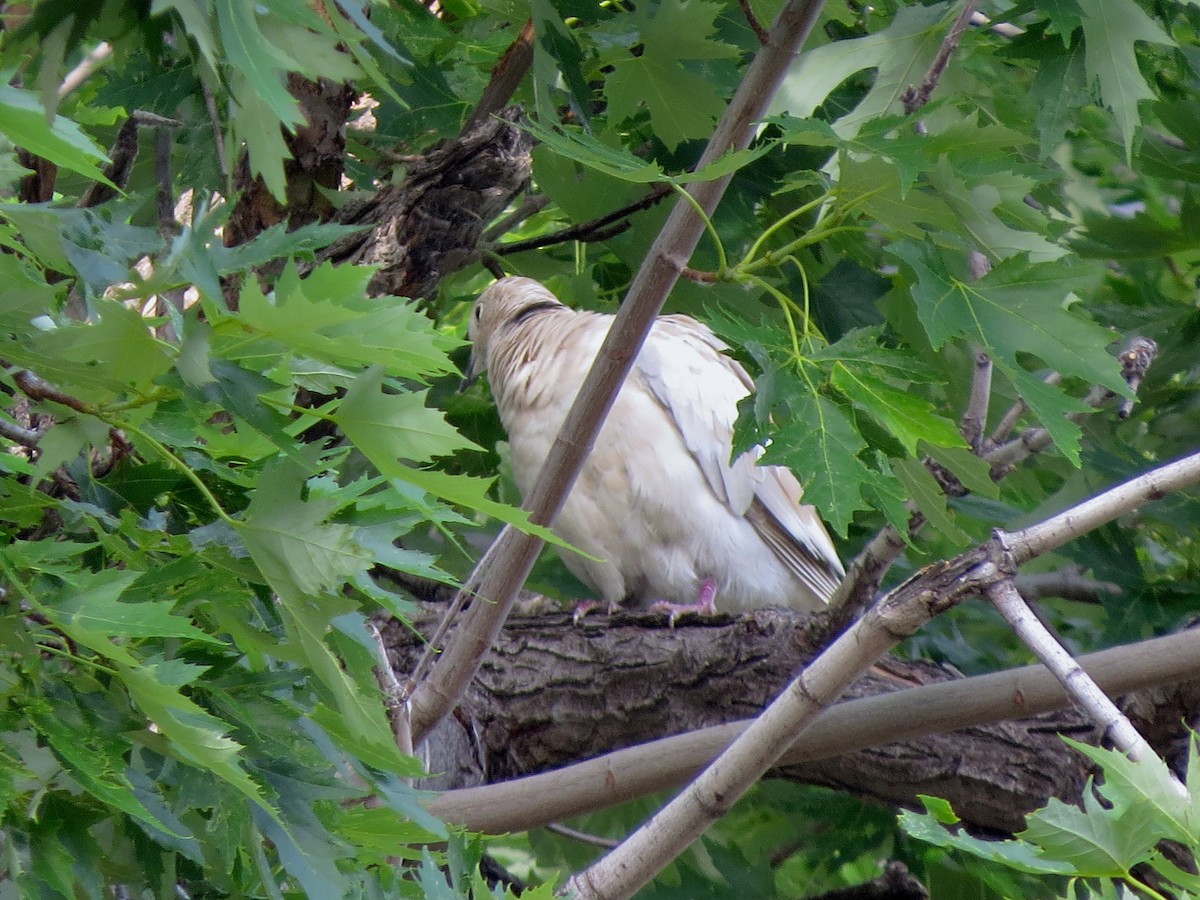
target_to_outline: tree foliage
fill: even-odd
[[[706,320],[756,374],[757,393],[740,411],[739,446],[768,442],[767,460],[794,468],[850,558],[887,524],[907,541],[891,580],[1196,448],[1200,122],[1200,7],[1171,0],[1063,0],[989,5],[955,50],[943,44],[962,4],[830,1],[750,148],[691,172],[780,3],[698,0],[388,3],[184,0],[80,3],[8,3],[0,48],[0,387],[6,394],[0,488],[0,890],[35,896],[171,895],[452,896],[503,894],[477,873],[483,845],[427,814],[412,783],[423,767],[397,747],[369,618],[412,614],[408,585],[461,581],[499,521],[528,527],[503,470],[503,436],[482,392],[455,395],[468,302],[492,277],[482,263],[542,279],[571,304],[613,309],[687,183],[732,174],[730,187],[668,305]],[[447,262],[436,288],[415,299],[369,296],[373,269],[324,261],[318,251],[364,226],[337,224],[335,210],[403,177],[413,158],[456,136],[505,67],[528,19],[534,28],[528,72],[510,88],[536,138],[530,192],[473,257]],[[1004,850],[983,864],[915,842],[877,809],[765,784],[645,896],[795,895],[868,879],[880,854],[902,857],[932,885],[989,896],[1050,894],[1061,882],[1031,880]],[[1180,495],[1090,534],[1034,564],[1046,571],[1076,566],[1121,590],[1048,612],[1074,649],[1128,641],[1177,627],[1195,604],[1200,504]],[[298,142],[307,122],[299,83],[352,83],[357,98],[336,182],[298,190]],[[921,632],[906,648],[978,672],[1022,660],[1005,628],[984,606],[966,606]],[[1093,386],[1132,399],[1116,351],[1135,332],[1158,342],[1159,354],[1127,418],[1084,402]],[[994,363],[990,426],[1013,407],[1009,430],[971,448],[958,429],[980,352]],[[538,834],[496,845],[494,852],[552,885],[582,854]],[[244,242],[231,241],[231,221],[256,186],[285,212]],[[1034,462],[987,456],[1027,429],[1044,428],[1049,446]],[[1109,759],[1108,798],[1127,816],[1138,778]],[[1119,869],[1043,867],[1036,872],[1122,877],[1148,854],[1125,846]],[[548,556],[532,582],[561,597],[581,590]],[[627,832],[634,810],[597,817],[589,827]],[[329,209],[285,222],[304,194]],[[1045,811],[1026,837],[1048,847]],[[1094,801],[1068,818],[1108,821]],[[806,843],[767,866],[766,857],[799,836]],[[909,500],[929,525],[911,535]],[[927,104],[911,93],[931,72]]]

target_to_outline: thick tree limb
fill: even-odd
[[[458,773],[439,787],[459,787],[433,799],[430,811],[451,822],[489,833],[525,830],[681,786],[743,730],[747,719],[817,652],[808,617],[780,608],[715,620],[685,620],[672,631],[659,617],[595,616],[574,627],[568,615],[513,616],[456,713],[458,754],[435,761],[437,770]],[[1055,796],[1070,800],[1083,784],[1086,762],[1068,751],[1057,733],[1095,742],[1102,732],[1071,706],[1058,681],[1038,665],[967,679],[930,663],[886,659],[789,748],[775,776],[834,787],[888,803],[915,806],[919,792],[945,797],[972,827],[998,832],[1020,829],[1023,815]],[[1179,734],[1184,711],[1200,700],[1200,632],[1193,631],[1082,656],[1080,663],[1110,695],[1140,693],[1124,704],[1159,751]],[[421,649],[419,638],[396,622],[383,628],[394,667],[406,672]],[[1149,689],[1187,681],[1172,693]]]

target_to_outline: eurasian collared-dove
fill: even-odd
[[[772,605],[814,611],[826,603],[845,571],[825,528],[812,506],[801,505],[802,486],[787,468],[755,465],[760,447],[729,462],[737,402],[751,391],[754,383],[739,363],[722,353],[727,347],[707,327],[685,315],[667,315],[657,319],[598,436],[593,449],[553,527],[556,534],[598,560],[563,552],[566,566],[609,604],[659,605],[671,610],[736,611]],[[486,369],[501,420],[509,436],[513,475],[522,494],[527,496],[614,316],[569,309],[537,280],[506,276],[483,292],[472,308],[469,327],[473,348],[466,383]]]

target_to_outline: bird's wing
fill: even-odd
[[[721,352],[727,347],[706,327],[686,315],[661,316],[643,346],[636,363],[636,371],[647,388],[671,418],[715,495],[738,515],[743,515],[753,499],[758,478],[753,455],[745,454],[731,466],[732,433],[737,411],[737,403],[753,389],[753,382],[739,363]]]
[[[733,430],[739,401],[753,390],[753,381],[741,365],[722,352],[727,346],[705,326],[685,315],[661,316],[642,349],[635,367],[646,385],[671,417],[713,491],[736,515],[744,515],[781,560],[820,598],[829,599],[845,571],[827,530],[813,507],[801,503],[803,488],[792,473],[784,467],[755,465],[763,448],[753,448],[730,463]]]
[[[778,465],[759,468],[763,476],[746,517],[780,560],[819,598],[828,603],[846,571],[826,528],[813,506],[800,503],[803,488],[791,471]]]

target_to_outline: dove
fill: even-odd
[[[753,391],[753,380],[710,329],[689,316],[667,315],[657,318],[553,527],[554,533],[588,556],[560,550],[565,565],[608,604],[610,614],[618,607],[669,610],[673,622],[677,612],[737,612],[773,605],[814,612],[826,604],[845,572],[831,539],[813,506],[801,505],[802,485],[787,468],[756,464],[764,449],[756,447],[731,460],[732,436],[738,401]],[[467,331],[472,347],[464,387],[486,371],[491,392],[509,439],[513,477],[522,495],[527,497],[614,317],[568,307],[537,280],[516,276],[502,278],[483,291],[472,307]]]

